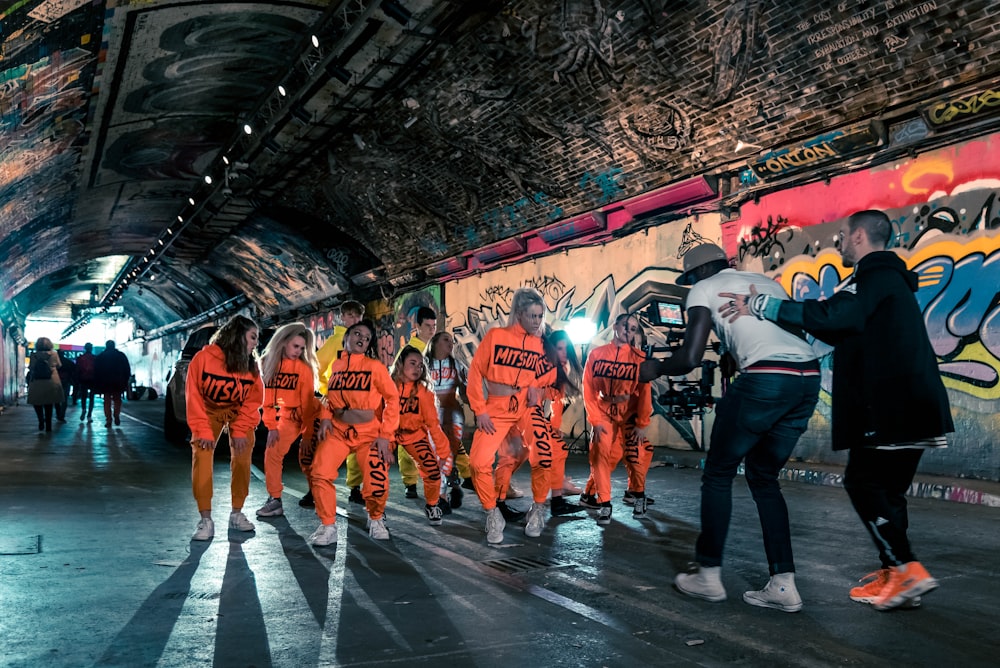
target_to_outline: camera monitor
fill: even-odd
[[[683,327],[685,323],[684,318],[684,313],[682,304],[674,302],[660,301],[654,303],[657,320],[661,326],[672,327]]]

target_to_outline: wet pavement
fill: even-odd
[[[440,528],[427,526],[422,499],[406,500],[394,469],[388,515],[391,541],[372,541],[366,533],[364,512],[340,489],[339,544],[315,549],[306,540],[318,523],[313,511],[296,505],[306,485],[292,458],[286,461],[285,516],[269,520],[252,518],[266,497],[258,455],[246,511],[258,527],[254,533],[227,532],[228,467],[221,451],[215,471],[217,536],[210,542],[189,542],[198,518],[190,490],[190,452],[162,438],[163,400],[127,402],[121,427],[104,428],[103,415],[83,424],[75,407],[51,434],[40,433],[31,407],[7,407],[0,415],[0,666],[505,666],[675,666],[996,665],[1000,642],[995,610],[1000,599],[1000,485],[921,478],[921,490],[974,490],[944,497],[975,501],[962,503],[919,497],[911,499],[911,535],[917,555],[942,585],[916,610],[881,613],[846,597],[855,581],[878,566],[875,552],[836,480],[836,471],[800,467],[783,486],[790,508],[802,612],[791,614],[746,605],[741,592],[764,585],[768,577],[755,510],[741,477],[734,486],[734,514],[722,575],[729,599],[718,604],[687,598],[672,588],[672,577],[690,561],[698,528],[700,454],[658,449],[646,491],[657,500],[646,520],[636,520],[618,500],[625,487],[621,468],[613,478],[616,501],[612,524],[601,529],[590,514],[550,520],[540,539],[525,538],[522,526],[509,524],[500,547],[486,545],[483,512],[472,492]],[[568,469],[578,482],[586,478],[585,456],[573,454]],[[518,486],[528,490],[528,471],[515,476]],[[511,502],[526,509],[527,498]]]

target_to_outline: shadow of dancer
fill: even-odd
[[[254,572],[250,569],[242,548],[243,539],[248,538],[247,534],[231,531],[229,544],[230,548],[220,594],[215,642],[214,666],[254,666],[258,668],[265,668],[272,665],[267,629],[265,624]]]
[[[114,638],[97,664],[101,666],[122,666],[157,665],[168,642],[190,592],[191,581],[198,569],[200,561],[212,541],[190,542],[190,553],[169,578],[154,590],[137,610],[131,619]]]

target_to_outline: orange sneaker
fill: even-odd
[[[850,598],[855,601],[869,604],[873,603],[878,599],[881,592],[889,580],[890,569],[884,568],[877,571],[870,573],[860,580],[861,586],[854,587],[850,591]]]
[[[891,567],[888,581],[872,605],[878,610],[888,610],[902,606],[916,598],[937,588],[938,584],[918,561],[913,561],[899,566]]]

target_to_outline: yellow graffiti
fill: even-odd
[[[925,175],[943,175],[949,183],[954,177],[951,161],[943,159],[917,159],[903,174],[900,180],[904,191],[911,194],[926,194],[930,192],[930,188],[923,188],[913,184]]]

